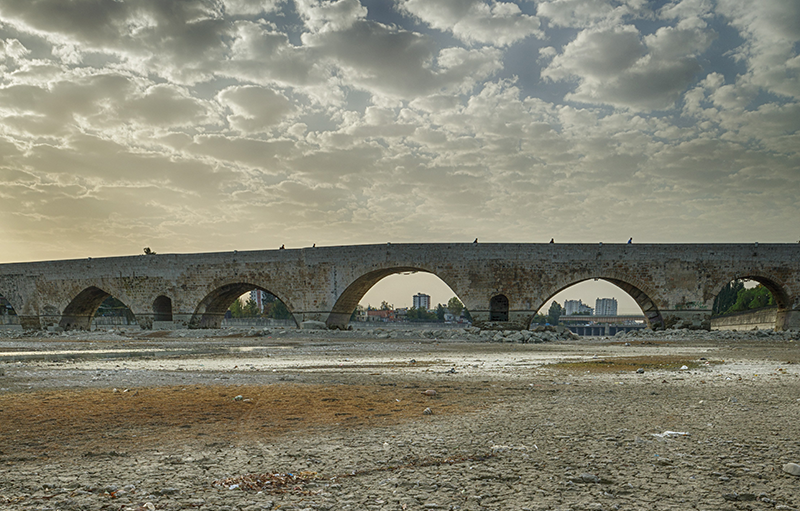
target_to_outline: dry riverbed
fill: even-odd
[[[202,509],[213,510],[406,510],[427,509],[466,510],[679,510],[800,509],[800,478],[783,470],[785,465],[800,462],[800,351],[797,334],[777,335],[676,333],[521,344],[481,342],[485,337],[449,333],[446,340],[409,331],[389,338],[383,333],[249,332],[119,332],[31,336],[0,334],[0,509],[102,510]]]

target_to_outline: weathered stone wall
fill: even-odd
[[[777,308],[766,308],[758,310],[737,313],[711,318],[711,330],[752,330],[756,329],[763,330],[771,330],[775,328],[777,317]]]
[[[489,321],[491,297],[502,294],[508,299],[508,321],[526,325],[538,309],[555,293],[583,280],[604,278],[632,294],[652,324],[666,326],[697,326],[708,320],[715,295],[733,278],[751,278],[763,283],[774,293],[778,306],[777,322],[779,327],[800,327],[800,244],[739,245],[731,244],[608,245],[588,244],[395,244],[196,254],[164,254],[0,265],[0,293],[8,299],[28,329],[59,325],[72,328],[87,328],[100,300],[110,293],[130,307],[142,327],[151,328],[155,315],[154,303],[159,296],[171,300],[173,323],[180,326],[216,327],[235,296],[257,287],[271,292],[286,304],[298,323],[307,320],[325,321],[330,326],[344,326],[359,299],[379,280],[396,272],[419,271],[434,273],[450,286],[478,321]]]

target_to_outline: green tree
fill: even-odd
[[[447,308],[454,316],[459,317],[464,307],[462,303],[458,298],[454,296],[448,301]]]
[[[768,289],[761,285],[748,289],[740,289],[737,295],[736,302],[725,312],[728,313],[745,311],[770,306],[775,304],[773,296]]]
[[[406,319],[410,321],[435,321],[437,318],[436,314],[429,312],[423,308],[415,308],[413,307],[408,310],[406,315]]]
[[[244,305],[242,309],[242,317],[251,318],[257,317],[261,315],[261,311],[259,309],[258,305],[254,299],[248,299]]]
[[[558,325],[560,316],[563,314],[563,308],[558,302],[554,301],[551,305],[549,309],[547,317],[548,321],[551,325]]]
[[[292,317],[291,313],[282,301],[276,300],[270,305],[267,317],[274,319],[291,319]]]
[[[445,317],[446,309],[441,303],[437,305],[436,312],[437,319],[440,321],[444,321]]]
[[[538,324],[543,325],[547,323],[548,323],[548,316],[543,315],[536,313],[538,314],[535,314],[532,320],[532,324]]]
[[[712,311],[712,315],[720,315],[725,313],[736,303],[739,291],[744,290],[744,281],[737,279],[726,284],[721,290],[715,299],[713,304]]]
[[[384,300],[384,301],[381,302],[380,310],[393,310],[393,308],[394,308],[392,304],[390,304]]]
[[[229,309],[233,318],[240,318],[244,317],[243,314],[243,304],[238,296],[229,307]]]

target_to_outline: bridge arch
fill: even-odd
[[[291,304],[286,301],[283,297],[274,293],[266,288],[259,285],[248,282],[232,282],[217,287],[207,294],[198,305],[189,323],[189,328],[220,328],[222,321],[228,309],[241,295],[254,290],[261,290],[273,295],[281,301],[286,307],[290,313],[294,312]]]
[[[754,281],[766,288],[772,295],[777,310],[774,328],[781,330],[786,327],[788,313],[796,304],[798,297],[792,295],[787,291],[788,287],[777,278],[762,272],[742,272],[735,275],[729,279],[716,282],[712,290],[709,302],[713,304],[715,299],[720,293],[725,285],[736,280],[747,280]]]
[[[16,308],[7,297],[3,293],[0,289],[0,326],[5,325],[19,324],[18,312]]]
[[[337,299],[326,321],[326,325],[330,328],[347,328],[351,315],[367,292],[381,280],[392,275],[407,273],[427,273],[435,276],[447,285],[469,311],[469,305],[459,294],[457,290],[448,280],[437,273],[428,269],[416,266],[394,266],[371,271],[358,277],[349,284]]]
[[[169,297],[164,295],[160,295],[153,301],[153,321],[158,322],[166,322],[173,321],[172,299]]]
[[[489,321],[494,322],[507,322],[509,319],[509,299],[503,294],[499,294],[492,297],[489,304],[490,312]]]
[[[61,316],[59,326],[66,330],[77,329],[86,330],[90,329],[95,315],[103,302],[108,298],[113,296],[119,300],[124,299],[100,288],[96,286],[89,286],[76,295],[65,308]],[[135,322],[135,314],[131,311],[134,320]]]
[[[712,290],[709,302],[713,304],[714,299],[718,296],[723,287],[733,280],[749,280],[757,282],[769,290],[774,299],[778,309],[786,309],[792,305],[790,296],[785,286],[772,276],[759,273],[749,272],[739,273],[726,280],[716,282]]]
[[[590,280],[602,280],[613,284],[628,294],[637,304],[641,309],[650,328],[664,328],[664,320],[659,309],[655,292],[643,283],[637,281],[633,278],[617,276],[613,276],[593,275],[594,276],[585,277],[562,282],[546,291],[546,298],[538,304],[537,310],[559,293],[577,284]]]

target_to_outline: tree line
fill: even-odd
[[[457,318],[462,315],[469,321],[473,321],[469,312],[460,300],[454,296],[448,301],[447,305],[439,304],[432,312],[424,308],[418,308],[412,307],[407,310],[405,317],[407,321],[431,322],[436,321],[444,322],[447,311]],[[377,309],[368,304],[366,311],[373,310],[394,310],[394,306],[383,300],[379,309]],[[352,314],[350,320],[355,322],[359,307]]]
[[[266,293],[261,300],[265,310],[261,311],[256,301],[249,297],[244,303],[238,298],[232,303],[228,310],[231,318],[258,318],[281,319],[291,319],[293,314],[286,308],[285,304],[272,294]]]
[[[744,280],[736,280],[732,281],[725,285],[715,299],[712,310],[712,315],[722,315],[745,311],[776,305],[773,295],[767,288],[760,284],[752,288],[745,288]]]
[[[535,314],[531,324],[538,324],[543,325],[547,324],[552,325],[558,325],[560,318],[564,313],[564,308],[555,300],[551,305],[546,315],[539,314]]]

